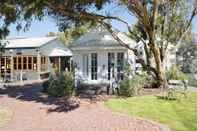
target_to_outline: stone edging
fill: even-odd
[[[158,122],[156,122],[152,120],[147,119],[139,117],[134,117],[134,119],[140,120],[150,123],[154,125],[158,125],[160,127],[160,131],[173,131],[166,125],[162,124]]]
[[[158,125],[159,129],[160,127],[159,131],[173,131],[166,125],[162,124],[158,122],[156,122],[152,120],[140,117],[132,116],[127,115],[126,113],[118,112],[114,111],[109,108],[107,108],[107,107],[103,105],[106,109],[110,110],[114,115],[119,115],[127,117],[131,117],[129,118],[142,121],[149,123],[153,125]]]

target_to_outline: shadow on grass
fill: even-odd
[[[158,100],[159,99],[169,101],[176,101],[177,99],[178,98],[172,97],[170,97],[170,98],[166,96],[156,96]]]
[[[6,95],[9,97],[17,99],[23,101],[33,101],[39,103],[41,103],[45,105],[51,105],[53,106],[49,108],[47,112],[49,113],[54,112],[66,112],[71,111],[79,107],[80,105],[79,103],[73,100],[66,99],[64,98],[60,98],[49,96],[45,94],[42,92],[43,88],[42,88],[41,84],[31,84],[33,85],[19,86],[8,86],[0,87],[0,97],[4,95]]]

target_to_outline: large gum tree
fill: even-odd
[[[197,7],[196,0],[6,0],[1,2],[1,6],[6,8],[0,9],[0,13],[6,16],[13,16],[10,22],[14,21],[18,23],[17,29],[22,28],[22,22],[27,28],[30,24],[32,19],[36,18],[41,20],[45,16],[52,16],[56,20],[60,30],[64,31],[70,27],[83,25],[83,24],[88,22],[93,24],[98,23],[104,26],[121,45],[128,49],[132,50],[137,57],[143,68],[150,72],[153,76],[157,82],[159,87],[167,87],[167,84],[165,74],[164,62],[166,58],[166,51],[170,43],[171,44],[181,44],[182,40],[189,30],[191,30],[192,22],[195,17],[197,13]],[[117,29],[114,31],[113,24],[114,21],[120,22],[126,27],[128,34],[134,38],[142,41],[144,45],[144,48],[147,58],[146,60],[140,58],[138,50],[130,46],[119,38],[117,34]],[[123,18],[120,14],[116,12],[117,8],[128,13],[127,17],[132,17],[134,16],[137,21],[137,27],[138,31],[136,32],[133,28],[131,19],[127,19]],[[13,11],[5,15],[3,12],[7,12],[8,10]],[[109,8],[110,6],[115,8]],[[4,17],[0,17],[1,19]]]

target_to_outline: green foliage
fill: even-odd
[[[74,91],[74,81],[72,73],[66,73],[65,75],[61,74],[55,79],[51,77],[49,80],[50,81],[45,82],[43,85],[44,90],[46,90],[49,95],[60,97],[63,96],[69,97],[73,95]]]
[[[49,37],[53,37],[58,35],[54,32],[48,32],[46,36]]]
[[[195,37],[194,34],[192,34],[189,36],[193,38],[190,38],[187,37],[184,43],[184,44],[181,45],[178,50],[177,55],[177,59],[178,57],[177,62],[180,66],[181,64],[181,70],[185,73],[197,73],[197,43],[195,39],[194,38]]]
[[[43,92],[47,92],[47,90],[50,84],[50,79],[48,80],[43,82],[42,86],[43,88]]]
[[[197,74],[187,74],[188,80],[188,85],[191,86],[197,87]]]
[[[61,97],[59,96],[64,96],[64,86],[63,88],[64,85],[59,84],[61,83],[63,83],[58,80],[54,80],[50,82],[49,87],[47,90],[47,93],[50,95],[54,96],[58,96]]]
[[[124,66],[124,77],[126,77],[128,79],[130,75],[132,75],[131,65],[128,63],[127,62]]]
[[[84,23],[86,24],[76,26],[71,24],[69,28],[67,28],[64,30],[61,31],[63,32],[56,32],[58,33],[52,32],[48,32],[46,36],[48,37],[57,36],[61,42],[65,43],[63,44],[68,44],[73,42],[73,40],[75,40],[87,32],[88,32],[88,30],[94,25],[92,25],[89,23]]]
[[[79,25],[75,26],[77,25],[72,25],[68,28],[64,30],[64,38],[66,39],[64,39],[66,43],[69,43],[74,42],[72,41],[78,38],[84,34],[88,32],[89,29],[93,26],[92,24],[88,22],[89,23],[84,23],[83,25]]]
[[[66,87],[64,92],[65,94],[65,96],[69,96],[73,95],[74,91],[74,77],[72,73],[66,73],[64,77],[65,77],[65,85]]]
[[[19,12],[17,11],[16,10],[16,5],[11,2],[11,0],[7,0],[6,2],[4,1],[5,2],[0,2],[0,23],[1,21],[0,28],[0,39],[4,39],[9,33],[8,27],[11,23],[16,21],[16,18]]]
[[[173,79],[174,80],[180,80],[184,81],[187,80],[187,76],[181,71],[179,66],[175,65],[171,67],[169,71],[166,72],[167,81],[168,80],[172,79],[171,80]]]
[[[145,73],[141,73],[143,74],[133,76],[133,78],[131,80],[127,78],[121,81],[120,84],[120,95],[126,96],[129,97],[134,95],[138,95],[140,90],[144,87],[147,82],[148,78],[148,75]]]

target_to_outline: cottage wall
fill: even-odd
[[[128,59],[128,58],[132,60],[131,61],[134,59],[132,53],[128,53],[128,51],[127,49],[119,48],[121,49],[117,49],[99,50],[74,50],[73,53],[74,53],[73,58],[74,65],[76,66],[75,75],[76,80],[77,80],[83,83],[88,84],[96,84],[109,83],[108,78],[108,53],[111,52],[115,53],[115,67],[117,66],[117,53],[121,52],[125,53],[124,54],[125,63]],[[97,80],[92,80],[91,77],[91,53],[97,53]],[[84,70],[84,64],[83,57],[84,55],[88,55],[89,60],[88,61],[88,76],[87,76],[85,71]],[[115,76],[117,72],[116,67],[115,70]]]

